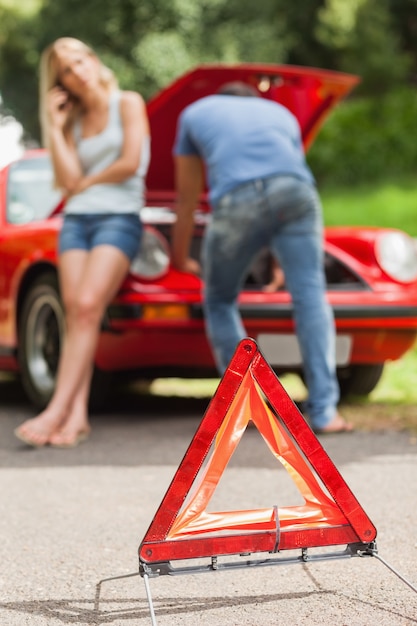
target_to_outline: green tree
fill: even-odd
[[[360,74],[362,78],[362,92],[373,94],[389,90],[417,72],[417,0],[300,0],[290,3],[286,0],[203,0],[63,0],[20,0],[18,7],[15,0],[0,0],[0,92],[6,105],[23,124],[28,135],[35,138],[40,137],[37,119],[38,67],[41,50],[58,36],[75,36],[89,43],[116,73],[122,87],[138,90],[147,98],[187,69],[199,63],[249,61],[296,64],[336,69]]]
[[[4,98],[23,123],[30,136],[39,137],[37,118],[37,95],[38,63],[41,50],[58,36],[74,36],[88,42],[116,73],[122,87],[138,90],[147,98],[180,74],[198,63],[211,62],[236,62],[240,60],[276,62],[285,62],[286,46],[284,11],[276,11],[276,4],[270,0],[259,0],[257,7],[247,0],[203,0],[197,3],[193,0],[143,0],[139,3],[135,0],[62,0],[58,3],[53,0],[44,0],[40,10],[27,25],[21,16],[14,15],[15,22],[7,28],[7,44],[0,53],[0,85],[5,84]],[[18,67],[24,83],[13,78],[13,67]],[[27,28],[31,28],[31,37],[26,38]],[[97,18],[101,27],[97,29]]]
[[[399,37],[401,49],[407,54],[410,66],[410,79],[415,85],[417,82],[417,0],[388,0],[388,4],[395,33]]]
[[[320,11],[317,32],[319,39],[333,51],[337,69],[358,74],[362,77],[362,84],[357,93],[382,94],[405,82],[409,69],[409,61],[407,56],[401,48],[401,42],[395,28],[388,0],[353,0],[347,4],[344,0],[328,0],[326,6]]]
[[[26,138],[36,137],[37,121],[37,98],[38,86],[37,75],[36,30],[33,16],[38,10],[37,3],[27,1],[17,7],[13,4],[6,6],[0,3],[0,91],[3,102],[3,112],[12,114],[24,125]]]
[[[321,40],[317,32],[320,21],[320,13],[326,5],[326,0],[303,0],[300,2],[286,2],[282,3],[282,11],[285,16],[286,27],[290,38],[290,45],[286,61],[291,64],[321,67],[332,69],[337,69],[333,56],[326,43]]]

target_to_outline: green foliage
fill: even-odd
[[[41,8],[42,4],[42,0],[20,0],[17,4],[16,0],[0,0],[0,10],[2,9],[11,10],[17,14],[23,16],[32,17],[38,13]]]
[[[326,0],[304,0],[301,2],[281,2],[281,13],[290,41],[286,62],[293,64],[300,65],[323,67],[333,69],[337,67],[334,62],[334,56],[333,51],[329,54],[330,48],[323,44],[317,35],[317,29],[319,24],[320,12],[327,3]]]
[[[398,85],[402,84],[406,77],[409,69],[409,59],[401,50],[400,39],[393,27],[392,18],[388,6],[388,0],[367,0],[360,4],[357,13],[356,26],[351,38],[343,52],[341,59],[341,68],[350,71],[355,67],[355,72],[362,76],[362,85],[358,92],[376,95],[390,91]]]
[[[407,54],[410,66],[410,78],[415,83],[417,79],[417,0],[388,0],[388,4],[392,20],[393,27],[400,40],[401,49]]]
[[[37,96],[38,92],[37,69],[38,56],[34,51],[36,43],[36,30],[33,25],[33,17],[30,8],[34,9],[36,3],[32,5],[28,2],[19,7],[8,8],[0,3],[0,90],[3,102],[2,112],[11,113],[18,119],[23,121],[26,135],[30,137],[33,133],[33,129],[37,129]]]
[[[395,180],[400,177],[415,175],[417,159],[417,99],[415,89],[403,88],[396,91],[377,98],[367,98],[353,99],[343,103],[336,109],[326,122],[308,155],[308,159],[319,183],[327,185],[353,185],[391,178]]]
[[[368,397],[355,398],[356,403],[367,405],[371,403],[386,403],[390,405],[409,404],[414,406],[417,402],[417,388],[415,384],[417,373],[417,346],[410,350],[399,360],[386,363],[382,377],[377,386]],[[219,383],[219,379],[196,379],[192,380],[175,378],[171,379],[161,379],[155,380],[147,391],[158,396],[205,398],[210,399],[215,393]],[[303,401],[307,394],[306,389],[299,376],[292,374],[285,374],[280,380],[287,393],[296,401]],[[407,427],[411,427],[416,430],[415,415],[412,423],[403,424]],[[366,416],[360,426],[365,426],[369,423]],[[134,384],[135,389],[140,390],[140,384]]]
[[[369,401],[374,402],[401,403],[417,404],[417,389],[415,383],[417,372],[417,346],[409,350],[401,359],[386,364],[383,375],[380,381],[369,397]],[[416,420],[414,415],[414,430],[416,430]]]
[[[151,84],[153,88],[152,91],[156,91],[157,88],[169,83],[173,78],[189,69],[193,64],[191,56],[180,35],[175,31],[167,31],[163,33],[151,33],[143,38],[134,50],[133,55],[139,67],[143,68],[148,84],[148,91]]]
[[[117,74],[122,87],[140,91],[146,99],[190,67],[205,62],[224,62],[253,61],[273,63],[288,63],[337,69],[362,74],[363,81],[358,93],[374,95],[393,90],[393,86],[411,79],[417,67],[416,21],[411,17],[416,14],[417,0],[300,0],[290,3],[284,0],[198,0],[80,0],[23,0],[0,0],[0,90],[5,104],[23,124],[28,135],[35,138],[39,136],[37,117],[37,85],[39,56],[44,47],[59,36],[75,36],[89,43]]]
[[[318,23],[316,29],[317,38],[324,44],[334,49],[339,50],[347,47],[355,31],[356,22],[359,8],[364,4],[365,0],[351,0],[347,2],[344,0],[328,0],[318,11]]]
[[[391,90],[406,79],[410,64],[409,57],[402,48],[402,42],[398,30],[394,27],[393,14],[388,0],[329,0],[318,13],[317,38],[335,54],[336,65],[338,69],[359,74],[363,79],[357,93],[380,94]]]

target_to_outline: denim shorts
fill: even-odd
[[[131,260],[135,257],[139,250],[143,227],[138,214],[66,214],[59,238],[59,254],[72,249],[80,249],[88,251],[99,245],[111,245],[119,249]]]

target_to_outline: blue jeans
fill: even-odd
[[[206,328],[219,372],[223,374],[240,340],[247,336],[238,309],[237,299],[248,271],[255,257],[263,248],[268,247],[281,265],[285,275],[286,286],[292,297],[296,331],[302,355],[304,374],[309,396],[305,407],[314,428],[323,428],[334,417],[339,397],[335,360],[335,331],[333,313],[326,299],[326,285],[323,264],[322,227],[322,211],[319,196],[313,185],[289,176],[278,176],[254,181],[244,185],[223,196],[213,209],[212,221],[206,231],[203,248],[203,267],[205,286],[204,299]]]

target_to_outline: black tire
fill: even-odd
[[[18,358],[23,388],[32,403],[39,409],[43,409],[49,401],[54,390],[60,352],[62,344],[65,326],[63,305],[60,297],[57,276],[50,271],[38,277],[31,286],[24,300],[19,322],[18,339]]]
[[[344,368],[340,368],[337,372],[340,389],[341,398],[351,395],[355,395],[362,396],[367,395],[375,388],[381,377],[384,369],[384,364],[369,364],[367,365],[354,365]]]

